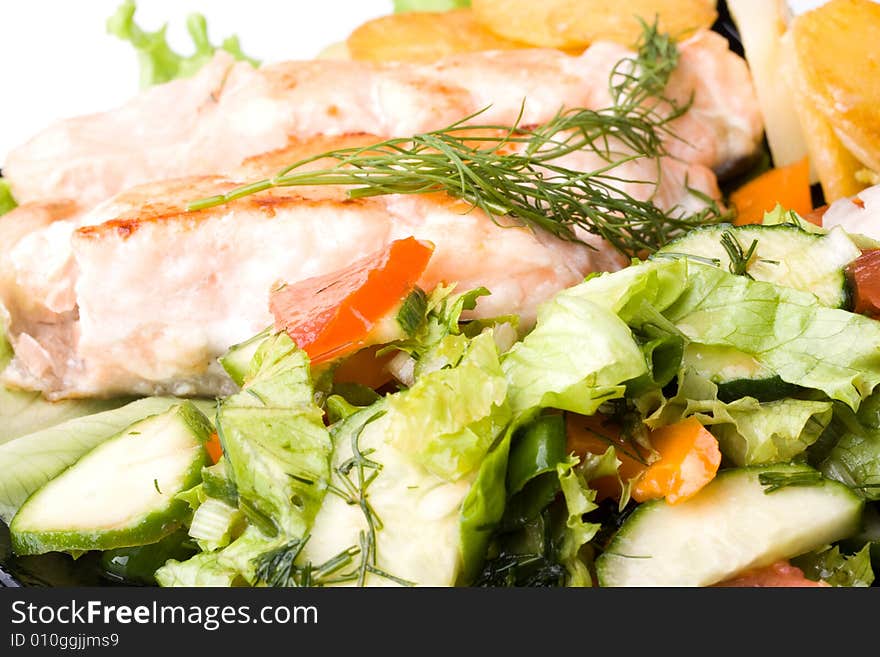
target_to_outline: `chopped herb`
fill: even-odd
[[[761,485],[766,487],[765,494],[769,494],[789,486],[812,486],[822,482],[823,478],[821,472],[810,470],[806,470],[798,472],[767,472],[759,474],[759,481]]]
[[[672,40],[646,24],[637,57],[622,60],[613,69],[609,83],[614,106],[598,110],[575,108],[562,111],[546,123],[533,127],[523,126],[519,118],[511,125],[468,125],[481,111],[439,130],[360,147],[335,150],[296,162],[278,172],[274,177],[241,186],[225,194],[197,200],[188,205],[189,212],[209,208],[276,187],[311,185],[346,185],[351,199],[390,194],[418,194],[444,192],[466,201],[493,218],[510,217],[531,228],[542,229],[561,238],[582,242],[575,229],[601,236],[622,252],[632,255],[656,249],[696,225],[720,221],[723,214],[714,202],[696,214],[686,215],[679,208],[664,212],[649,200],[640,200],[619,189],[620,176],[614,169],[627,162],[642,159],[657,159],[667,153],[662,139],[673,134],[668,124],[689,109],[661,95],[678,62],[678,49]],[[553,162],[560,157],[586,148],[600,156],[604,163],[592,172],[570,169]],[[305,165],[324,159],[336,160],[336,164],[319,170],[302,170]]]

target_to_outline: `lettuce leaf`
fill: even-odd
[[[259,62],[245,55],[242,51],[237,37],[233,36],[226,38],[219,47],[213,46],[208,38],[206,20],[202,14],[190,14],[187,19],[187,29],[195,46],[195,53],[186,57],[174,52],[169,46],[166,36],[167,24],[154,32],[145,31],[134,22],[136,7],[134,0],[125,0],[107,22],[108,33],[130,43],[137,51],[140,67],[140,86],[144,88],[176,79],[190,77],[212,58],[218,49],[226,51],[237,60],[246,61],[255,66],[259,66]]]
[[[790,224],[794,225],[806,232],[816,234],[826,234],[829,230],[805,220],[794,210],[786,210],[781,204],[777,203],[773,210],[765,213],[762,221],[763,225],[770,225]]]
[[[588,480],[617,472],[617,462],[613,447],[609,447],[604,455],[582,462],[574,456],[557,466],[557,472],[567,511],[567,517],[561,545],[558,552],[559,562],[565,566],[568,573],[567,586],[578,587],[591,586],[592,580],[586,564],[580,556],[581,550],[596,534],[602,526],[598,523],[584,522],[583,516],[599,507],[595,502],[597,492],[588,486]]]
[[[591,415],[605,401],[623,396],[626,388],[622,383],[648,373],[648,369],[644,355],[636,342],[630,329],[613,310],[600,304],[605,301],[614,308],[611,300],[589,294],[593,288],[608,279],[600,276],[563,292],[539,309],[537,327],[503,357],[502,367],[510,385],[510,403],[515,414],[536,408],[551,407]]]
[[[690,341],[701,344],[731,347],[754,357],[757,361],[786,382],[817,390],[856,409],[880,382],[880,322],[841,310],[822,307],[813,295],[792,289],[733,275],[716,268],[690,261],[687,270],[687,284],[682,294],[663,313]]]
[[[826,477],[839,481],[852,488],[868,500],[880,500],[880,428],[870,426],[856,418],[846,409],[839,408],[829,433],[833,433],[833,444],[818,467]]]
[[[17,207],[17,203],[13,197],[9,183],[0,177],[0,217],[13,209]]]
[[[432,12],[439,12],[462,8],[471,7],[471,0],[394,0],[394,9],[395,13],[415,11]]]
[[[458,582],[467,585],[471,584],[482,566],[492,535],[505,514],[507,493],[505,483],[507,475],[510,446],[515,427],[512,423],[500,442],[491,449],[482,462],[476,478],[462,503],[459,520],[459,547],[462,566]]]
[[[668,400],[663,400],[655,410],[649,411],[652,400],[646,398],[636,402],[647,415],[645,424],[652,428],[668,425],[689,417],[695,417],[717,437],[723,454],[737,465],[742,466],[789,461],[802,454],[817,441],[832,419],[832,402],[786,399],[762,403],[751,397],[744,397],[729,403],[719,401],[717,385],[689,370],[680,373],[676,395]]]
[[[224,566],[220,562],[218,553],[205,553],[197,554],[182,562],[174,559],[169,560],[155,572],[155,578],[158,584],[163,587],[230,587],[235,585],[241,578],[237,570]]]
[[[239,494],[239,504],[251,522],[257,524],[268,534],[280,533],[288,538],[302,538],[310,527],[326,493],[332,448],[329,434],[323,422],[323,413],[313,400],[308,358],[285,333],[279,333],[263,342],[252,359],[251,368],[242,391],[224,400],[219,409],[217,421],[218,433]]]
[[[432,473],[448,481],[455,481],[477,469],[496,438],[510,421],[511,413],[506,401],[508,386],[498,360],[498,355],[492,332],[488,331],[471,340],[459,335],[466,343],[465,353],[458,364],[425,374],[418,379],[412,387],[388,398],[390,442]]]
[[[806,577],[815,581],[821,580],[836,587],[870,587],[874,580],[874,573],[871,565],[870,544],[866,544],[858,553],[849,556],[841,554],[839,547],[827,547],[798,557],[792,560],[793,564],[802,569]]]

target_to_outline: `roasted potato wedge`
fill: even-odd
[[[347,40],[349,54],[354,60],[382,61],[430,62],[455,53],[491,50],[504,50],[528,47],[524,44],[495,34],[475,20],[473,12],[467,8],[445,12],[415,12],[394,14],[369,21],[356,29]]]
[[[700,29],[711,27],[716,17],[716,0],[567,0],[473,0],[472,5],[476,18],[498,35],[537,46],[567,49],[583,48],[598,40],[610,40],[626,45],[636,44],[642,32],[640,18],[650,23],[658,17],[660,29],[681,39]]]
[[[865,169],[880,171],[880,58],[877,54],[876,38],[880,33],[880,5],[870,0],[833,0],[827,4],[800,16],[793,21],[787,36],[788,68],[798,94],[798,110],[813,161],[819,175],[826,197],[829,201],[856,193],[865,187],[865,176],[858,173]]]

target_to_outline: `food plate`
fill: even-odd
[[[2,583],[7,585],[114,584],[176,586],[871,586],[879,547],[875,524],[880,480],[880,167],[878,63],[859,45],[852,71],[816,47],[825,37],[880,29],[880,6],[871,0],[834,0],[807,12],[758,17],[759,0],[639,0],[623,7],[594,0],[440,0],[440,12],[432,0],[403,0],[315,58],[260,65],[232,37],[214,47],[200,16],[187,21],[197,51],[184,57],[135,22],[133,0],[123,2],[107,28],[139,51],[143,91],[119,109],[56,123],[10,153],[0,188],[0,297],[6,312],[0,343],[0,498]]]
[[[76,560],[59,553],[27,557],[17,557],[13,555],[7,526],[0,520],[0,586],[10,587],[27,586],[91,586],[102,585],[113,586],[121,584],[102,575],[97,556],[91,553]],[[727,38],[733,51],[743,55],[743,49],[736,26],[732,21],[725,2],[721,1],[718,6],[718,18],[712,29]],[[757,165],[764,169],[769,164],[762,162]],[[736,181],[735,177],[730,185],[735,187]]]

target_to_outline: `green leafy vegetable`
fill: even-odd
[[[0,177],[0,216],[1,216],[17,207],[17,203],[13,197],[9,183]]]
[[[556,472],[557,465],[566,460],[566,437],[564,417],[560,414],[542,416],[525,426],[523,431],[516,438],[516,443],[511,452],[507,474],[507,489],[509,495],[514,495],[523,490],[527,483],[544,474]]]
[[[277,532],[288,539],[301,538],[306,534],[323,500],[329,478],[329,461],[332,448],[329,435],[323,423],[323,413],[314,403],[307,357],[284,332],[265,340],[254,356],[243,391],[223,401],[218,412],[217,427],[225,455],[231,466],[242,509],[251,521],[259,523],[271,536]]]
[[[468,344],[466,337],[476,337],[476,333],[465,336],[460,325],[462,312],[475,309],[478,298],[490,294],[486,288],[478,288],[459,294],[454,294],[455,284],[445,285],[441,283],[437,285],[430,295],[422,300],[417,293],[408,297],[403,310],[410,306],[405,320],[407,337],[388,346],[386,350],[398,350],[409,354],[415,362],[413,368],[413,377],[417,378],[425,373],[456,365],[463,356]],[[421,316],[415,317],[416,305],[421,311]],[[490,322],[484,321],[486,329],[493,327]]]
[[[596,278],[570,290],[562,292],[539,309],[537,327],[503,357],[502,367],[510,384],[509,400],[515,414],[539,407],[553,407],[591,416],[603,402],[622,396],[626,389],[624,383],[648,372],[645,356],[635,341],[629,327],[613,312],[590,298],[591,284],[602,279]]]
[[[762,223],[766,225],[792,224],[807,232],[817,234],[824,234],[828,232],[827,230],[803,219],[798,213],[793,210],[786,210],[782,205],[777,203],[773,210],[765,213]]]
[[[388,402],[390,442],[397,448],[409,455],[429,471],[449,481],[455,481],[477,469],[494,441],[510,420],[511,414],[506,401],[508,385],[500,366],[496,347],[490,331],[468,341],[464,355],[456,365],[431,372],[420,377],[411,388],[389,397]]]
[[[601,527],[599,523],[584,522],[583,515],[599,507],[595,504],[596,491],[590,488],[583,469],[578,467],[578,459],[572,458],[556,467],[567,510],[566,530],[559,551],[559,561],[566,567],[569,577],[568,582],[571,587],[590,586],[592,582],[587,566],[580,557],[580,551],[596,534]],[[613,456],[613,447],[607,452]]]
[[[824,581],[836,587],[870,587],[875,577],[871,564],[870,545],[866,545],[854,555],[842,555],[838,546],[824,548],[798,557],[792,560],[793,564],[802,569],[808,579]]]
[[[134,0],[126,0],[107,21],[107,32],[130,43],[137,51],[141,69],[140,80],[142,88],[176,79],[189,77],[193,75],[213,57],[218,48],[210,43],[207,32],[206,19],[200,14],[190,14],[187,19],[187,29],[195,46],[195,54],[184,56],[174,52],[168,44],[166,36],[167,24],[154,32],[145,31],[134,22],[136,7]],[[219,49],[227,52],[237,60],[246,61],[257,67],[260,62],[246,56],[242,51],[237,37],[231,36],[224,40]]]
[[[880,428],[877,424],[876,409],[878,396],[874,395],[866,403],[866,408],[860,410],[858,417],[846,408],[836,408],[834,421],[828,431],[830,447],[818,467],[827,477],[839,481],[856,490],[865,498],[871,500],[880,500]]]
[[[498,444],[493,447],[483,460],[477,475],[461,506],[459,526],[460,530],[460,551],[462,567],[458,583],[470,584],[475,580],[483,563],[492,535],[504,515],[507,495],[505,483],[507,474],[511,440],[515,427],[512,423]]]
[[[687,285],[682,295],[662,313],[691,341],[699,344],[731,347],[751,356],[786,382],[817,390],[854,408],[880,384],[880,323],[860,315],[821,306],[813,294],[729,274],[711,266],[688,262]]]
[[[690,370],[680,373],[676,395],[665,400],[651,413],[650,408],[655,401],[650,394],[637,401],[637,405],[646,413],[645,425],[655,429],[689,417],[695,417],[718,438],[722,453],[735,464],[740,466],[786,462],[802,454],[808,447],[816,442],[831,420],[832,402],[786,399],[762,403],[751,397],[745,397],[726,403],[718,399],[718,387],[710,381]]]

